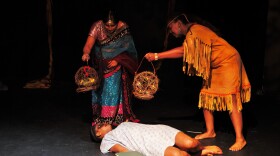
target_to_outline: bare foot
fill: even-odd
[[[234,151],[238,151],[242,149],[246,144],[246,142],[243,138],[243,140],[237,141],[229,148],[229,150]]]
[[[205,146],[203,150],[202,151],[201,155],[204,156],[210,156],[218,154],[223,154],[222,149],[217,146]]]
[[[210,132],[206,132],[201,134],[200,134],[196,136],[195,135],[195,139],[202,139],[211,138],[215,138],[216,137],[216,133],[215,132],[211,133]]]

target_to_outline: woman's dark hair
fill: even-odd
[[[100,143],[102,139],[96,136],[96,131],[95,130],[96,124],[95,126],[91,126],[90,129],[90,134],[91,140],[95,142]]]
[[[103,140],[102,139],[96,136],[96,126],[98,126],[98,124],[95,125],[90,127],[90,137],[93,142],[95,142],[99,143]],[[112,129],[116,128],[118,125],[115,125],[111,124]],[[103,123],[98,123],[101,124],[105,124]]]
[[[200,17],[195,15],[189,14],[188,16],[188,20],[189,19],[191,23],[197,23],[207,27],[217,34],[219,36],[221,36],[222,35],[219,29],[213,25],[208,21],[204,19],[203,19]]]
[[[106,23],[111,20],[113,23],[117,24],[119,22],[119,18],[117,16],[115,11],[111,9],[106,12],[108,13],[105,13],[102,19],[103,22]]]
[[[200,24],[207,27],[213,31],[218,35],[220,35],[220,33],[218,29],[216,27],[206,20],[201,18],[201,17],[191,14],[188,14],[188,15],[184,13],[177,13],[172,15],[171,15],[168,20],[168,25],[167,25],[168,27],[169,23],[179,21],[177,20],[183,21],[181,22],[185,24],[190,23],[195,23]]]
[[[170,23],[175,22],[177,22],[179,19],[182,23],[186,24],[191,23],[195,23],[200,24],[207,27],[217,34],[219,36],[221,36],[221,34],[219,30],[217,28],[207,21],[197,16],[190,14],[186,15],[185,13],[174,13],[168,18],[166,31],[166,35],[164,43],[164,47],[167,47],[168,41],[168,39],[170,32],[168,27]]]
[[[167,22],[167,26],[172,22],[177,22],[178,20],[182,21],[182,23],[186,24],[191,22],[189,21],[187,16],[185,15],[187,14],[181,13],[179,14],[173,14],[169,17]]]

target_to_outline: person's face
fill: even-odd
[[[105,27],[109,33],[113,33],[116,29],[117,28],[117,24],[113,23],[108,23],[108,21],[105,25]]]
[[[178,21],[176,22],[172,22],[169,26],[170,33],[175,37],[177,38],[182,36],[185,34],[182,34],[181,25],[182,24]]]
[[[112,126],[109,124],[105,124],[99,123],[101,124],[97,124],[95,127],[95,132],[97,137],[102,139],[105,135],[106,134],[110,131],[112,130]]]

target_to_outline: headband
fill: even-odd
[[[167,27],[175,20],[180,16],[183,15],[185,17],[186,21],[190,23],[186,15],[185,14],[181,14],[177,16],[172,19],[167,25]]]

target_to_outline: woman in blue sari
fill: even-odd
[[[124,22],[117,19],[113,12],[109,10],[109,14],[102,20],[97,21],[93,23],[89,32],[87,40],[84,46],[82,60],[87,62],[92,57],[94,68],[98,71],[101,82],[99,88],[96,90],[92,91],[92,101],[93,117],[92,126],[101,123],[111,124],[112,126],[116,126],[125,121],[138,122],[134,114],[131,109],[131,97],[132,78],[138,66],[137,55],[137,51],[135,47],[133,39],[130,33],[128,25]]]

